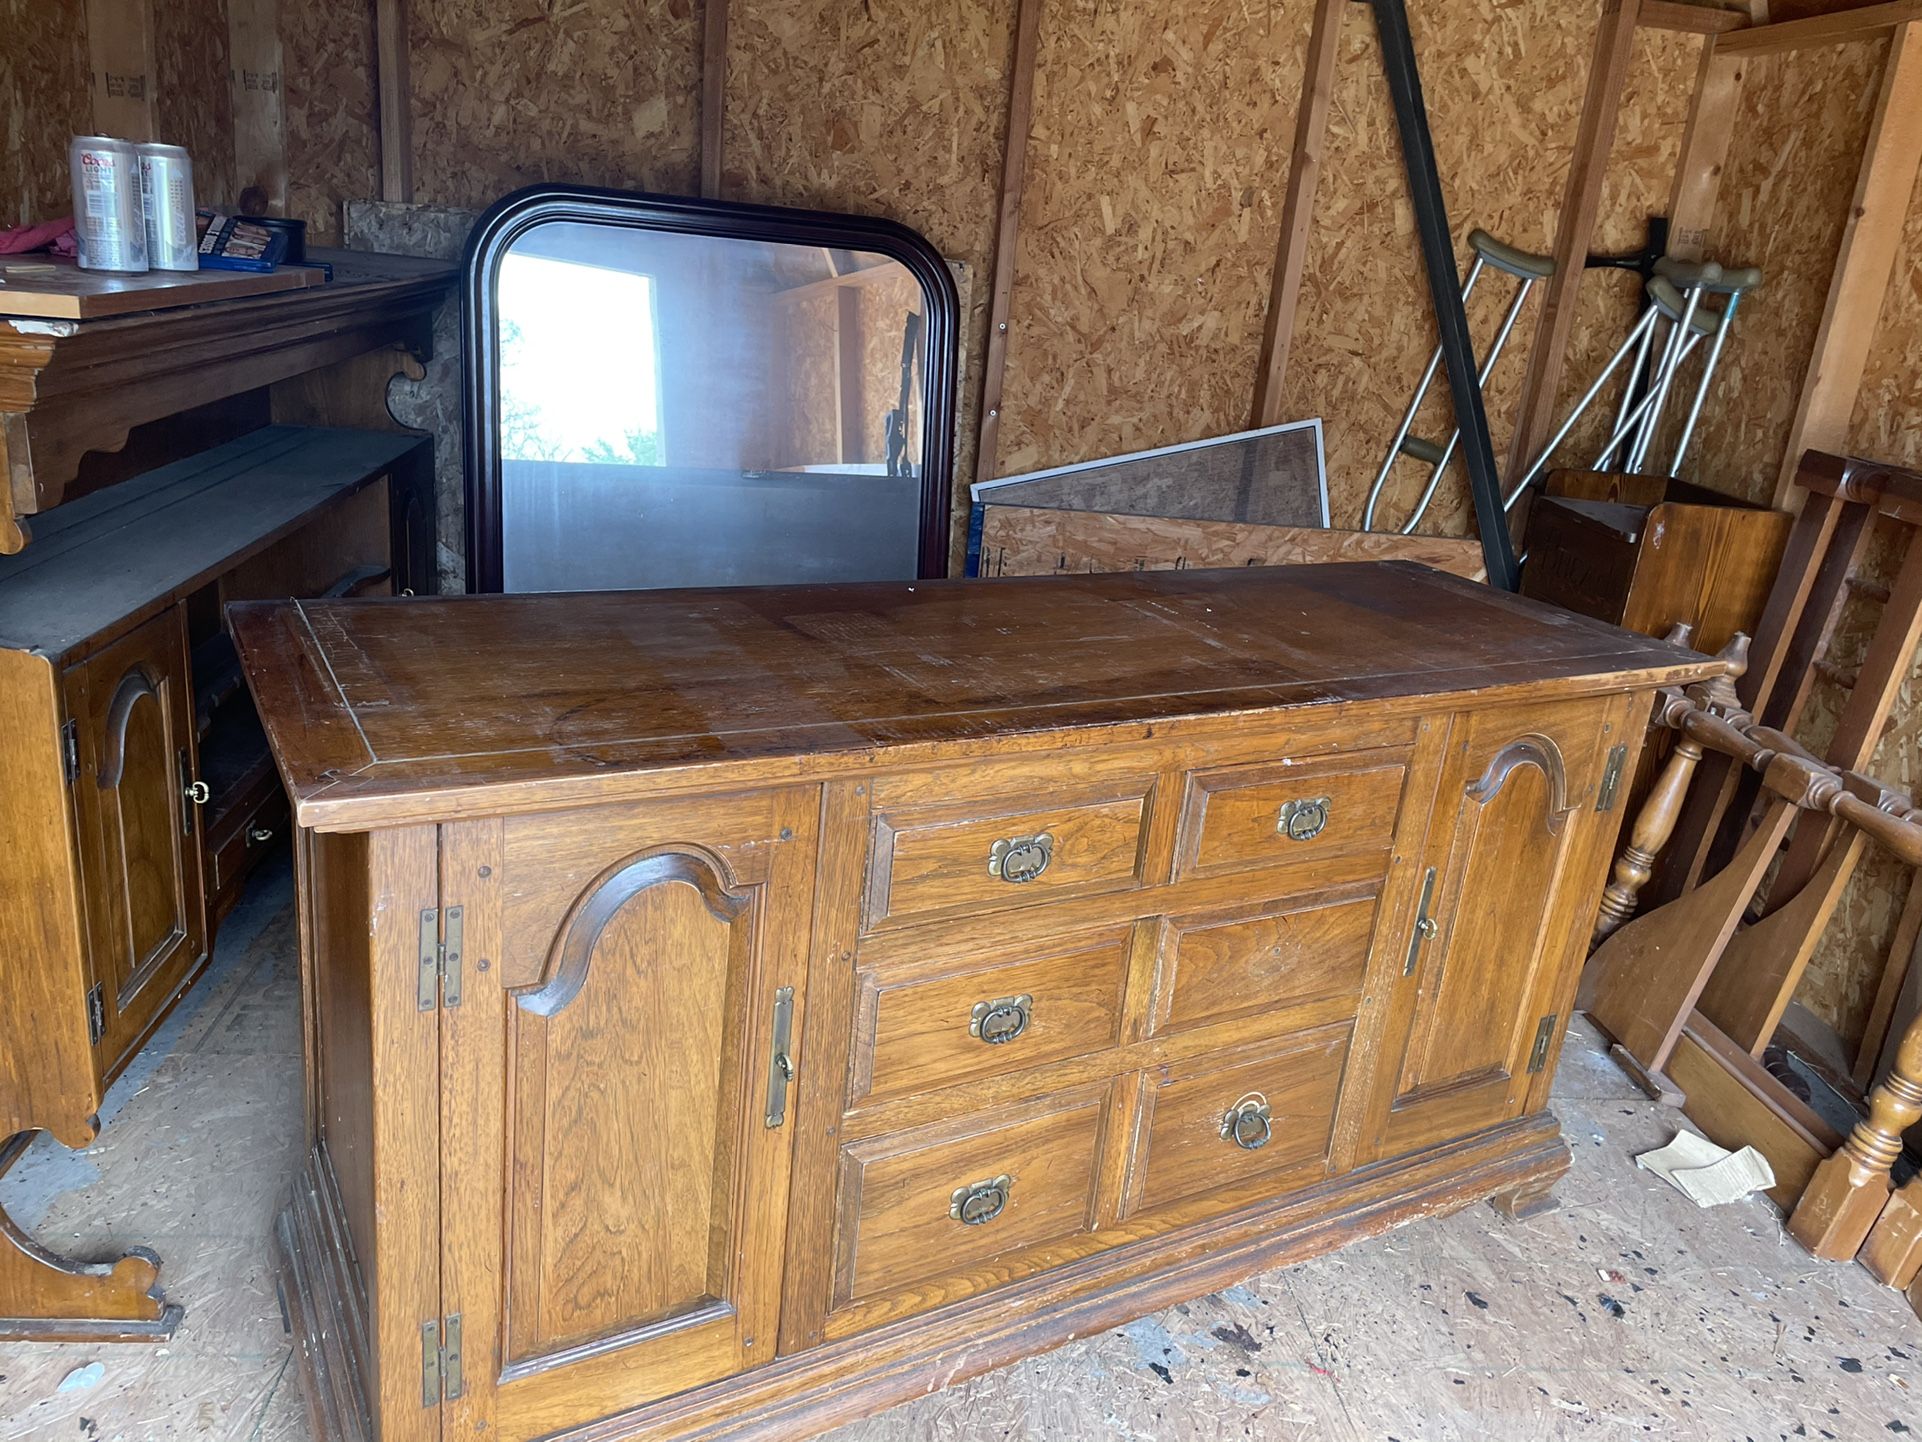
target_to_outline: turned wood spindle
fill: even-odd
[[[1889,1200],[1892,1187],[1890,1167],[1901,1151],[1903,1132],[1922,1118],[1922,1016],[1907,1029],[1888,1077],[1871,1092],[1869,1115],[1854,1128],[1841,1148],[1818,1167],[1788,1223],[1789,1232],[1818,1258],[1841,1261],[1854,1259]]]
[[[1680,727],[1682,719],[1690,710],[1703,709],[1724,716],[1740,711],[1733,681],[1747,669],[1748,637],[1738,632],[1718,655],[1725,667],[1723,673],[1683,695],[1666,694],[1660,722],[1676,727],[1677,740],[1657,780],[1642,805],[1600,903],[1590,946],[1598,946],[1635,914],[1642,889],[1652,877],[1655,864],[1675,830],[1694,773],[1705,752],[1701,744]],[[1686,644],[1690,628],[1679,624],[1666,638],[1676,644]]]

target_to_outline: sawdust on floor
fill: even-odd
[[[1857,1442],[1922,1433],[1922,1328],[1905,1303],[1854,1266],[1818,1264],[1784,1235],[1777,1209],[1760,1198],[1704,1213],[1631,1161],[1671,1137],[1680,1117],[1644,1099],[1611,1065],[1586,1024],[1578,1024],[1565,1054],[1554,1102],[1575,1157],[1555,1214],[1512,1225],[1482,1205],[1403,1229],[1039,1356],[835,1431],[831,1442],[1228,1442],[1533,1442],[1632,1435],[1685,1439]],[[285,865],[265,870],[221,932],[213,968],[108,1096],[99,1143],[76,1154],[43,1138],[0,1184],[0,1201],[44,1243],[78,1256],[149,1244],[162,1256],[166,1294],[187,1308],[182,1328],[167,1346],[0,1345],[0,1442],[156,1442],[176,1438],[308,1442],[309,1433],[274,1290],[267,1237],[300,1148],[298,999],[290,879]]]

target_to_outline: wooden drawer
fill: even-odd
[[[1129,1168],[1124,1215],[1129,1216],[1201,1194],[1220,1193],[1257,1179],[1280,1189],[1324,1177],[1332,1147],[1334,1121],[1352,1030],[1347,1024],[1294,1036],[1282,1042],[1161,1066],[1142,1075],[1135,1145]],[[1243,1107],[1256,1111],[1237,1142],[1231,1119]],[[1239,1200],[1230,1194],[1223,1205],[1234,1205]]]
[[[935,915],[1033,905],[1055,899],[1127,890],[1143,885],[1154,777],[1138,774],[1103,785],[1066,790],[1053,785],[1046,773],[1034,773],[1005,793],[958,800],[892,805],[890,782],[876,784],[865,915],[869,929]],[[919,797],[933,785],[949,795],[959,776],[898,778],[900,794]]]
[[[1189,779],[1178,853],[1178,876],[1207,876],[1344,855],[1380,852],[1384,874],[1401,800],[1407,757],[1404,751],[1384,751],[1297,764],[1286,762],[1194,772]]]
[[[905,1289],[929,1290],[943,1300],[1028,1275],[1046,1262],[1024,1254],[1094,1229],[1097,1179],[1111,1085],[1104,1083],[947,1123],[849,1144],[840,1155],[833,1306]],[[990,1267],[994,1275],[969,1282],[966,1274]]]
[[[1150,1034],[1168,1034],[1255,1015],[1269,1016],[1281,1030],[1352,1017],[1359,1003],[1378,910],[1378,895],[1348,893],[1295,899],[1166,919],[1162,922]]]
[[[272,844],[286,834],[289,820],[289,809],[284,793],[270,775],[268,789],[256,802],[247,807],[232,821],[209,833],[207,890],[211,897],[223,897],[238,889],[239,884]]]
[[[1117,1045],[1134,928],[1127,925],[1018,949],[1002,949],[956,961],[950,956],[881,963],[860,973],[848,1103],[879,1100],[1008,1073]]]

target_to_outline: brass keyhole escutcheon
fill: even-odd
[[[978,1182],[956,1189],[951,1196],[950,1217],[964,1225],[977,1226],[991,1222],[1003,1212],[1008,1202],[1012,1184],[1011,1176],[1003,1174],[994,1178]]]
[[[1271,1111],[1265,1097],[1258,1093],[1251,1093],[1236,1103],[1224,1116],[1221,1128],[1221,1136],[1243,1150],[1254,1151],[1266,1146],[1272,1135]]]
[[[970,1034],[988,1045],[1003,1045],[1015,1041],[1027,1031],[1031,1023],[1033,998],[1026,994],[975,1003],[971,1013]]]
[[[1309,841],[1322,833],[1328,822],[1332,798],[1324,796],[1316,798],[1300,798],[1284,803],[1278,814],[1276,828],[1279,833],[1294,841]]]
[[[1012,837],[1000,839],[993,843],[988,864],[989,874],[1006,882],[1017,884],[1031,882],[1043,874],[1052,861],[1055,839],[1049,832],[1027,837]]]

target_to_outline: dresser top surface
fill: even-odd
[[[244,604],[231,609],[232,626],[283,774],[307,824],[349,825],[432,816],[425,802],[477,787],[535,787],[596,776],[867,753],[885,747],[952,749],[1032,732],[1522,688],[1617,690],[1691,681],[1713,670],[1710,662],[1673,646],[1404,562],[1236,570],[797,587]]]

